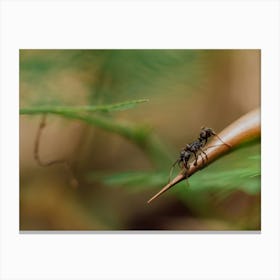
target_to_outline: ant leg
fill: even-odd
[[[203,150],[205,151],[209,149],[210,148],[216,147],[224,145],[225,144],[217,144],[219,145],[214,145],[210,146]]]
[[[183,169],[181,168],[185,167],[186,183],[188,188],[190,186],[188,180],[188,172],[187,172],[189,168],[189,166],[186,160],[184,158],[183,163],[183,167],[182,166],[180,166],[180,163],[182,163],[182,161],[178,161],[178,163],[180,167],[181,169]]]
[[[197,164],[197,162],[198,158],[196,152],[193,152],[193,153],[195,157],[195,159],[194,166],[198,165]]]
[[[177,163],[179,164],[180,162],[180,160],[176,160],[172,165],[169,173],[169,183],[171,179],[171,178],[174,168]]]
[[[187,167],[187,162],[185,158],[182,159],[183,165],[186,169]]]
[[[186,181],[185,179],[187,187],[191,187],[190,186],[188,179],[188,172],[186,170]]]
[[[205,156],[206,160],[208,160],[208,157],[204,150],[203,151],[200,147],[201,154],[202,152]]]
[[[179,161],[178,164],[179,168],[182,169],[184,169],[182,168],[186,165],[183,164],[182,166],[182,161]]]
[[[187,162],[186,159],[183,159],[183,166],[184,166],[187,171],[189,167]]]
[[[208,157],[206,153],[200,148],[199,150],[200,150],[203,155],[204,153],[204,155],[206,159],[206,161],[208,161]],[[201,154],[200,154],[203,162],[203,166],[205,164],[204,159],[203,159]]]
[[[202,152],[197,156],[200,156],[202,160],[202,164],[204,165],[205,164],[205,160],[203,156],[202,155],[202,154],[206,155],[201,149],[198,149]],[[206,157],[207,160],[207,155]]]
[[[201,152],[200,154],[199,152],[198,157],[200,156],[202,161],[203,166],[204,164],[204,157],[203,157]],[[199,150],[200,150],[200,149],[199,148]]]

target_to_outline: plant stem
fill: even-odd
[[[72,167],[69,161],[65,159],[61,159],[53,160],[46,162],[42,161],[42,160],[40,156],[39,150],[41,139],[42,132],[46,125],[46,121],[47,115],[43,114],[41,121],[38,128],[35,140],[34,149],[34,158],[38,165],[42,167],[46,167],[57,164],[62,164],[67,171],[68,171],[70,179],[69,181],[71,186],[75,188],[79,186],[79,183],[77,179],[74,174]]]
[[[45,113],[53,114],[57,114],[62,115],[70,113],[81,113],[86,112],[90,113],[97,112],[109,112],[123,110],[130,109],[136,106],[137,104],[150,101],[147,99],[139,99],[137,100],[133,100],[117,103],[107,105],[85,106],[41,106],[37,107],[25,108],[20,109],[20,114],[47,114]]]
[[[193,161],[188,170],[185,169],[180,173],[170,182],[165,186],[156,194],[150,199],[149,199],[147,203],[151,202],[172,187],[183,180],[191,176],[198,171],[204,168],[211,163],[233,149],[244,143],[254,139],[255,138],[259,138],[261,134],[260,113],[260,109],[258,108],[244,115],[240,118],[231,124],[217,135],[228,145],[221,144],[221,141],[215,137],[213,139],[205,148],[204,152],[205,151],[207,155],[207,164],[204,164],[201,156],[198,160],[195,166]]]

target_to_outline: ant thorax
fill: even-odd
[[[187,146],[189,146],[188,150],[191,152],[197,152],[203,145],[202,143],[199,139],[195,141],[190,145]]]
[[[190,159],[191,155],[191,153],[185,149],[181,151],[180,154],[180,161],[184,161],[182,162],[187,161]]]

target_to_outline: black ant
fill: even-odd
[[[198,139],[191,143],[186,145],[186,147],[181,150],[179,159],[176,160],[173,164],[170,171],[169,180],[170,182],[170,179],[173,169],[177,163],[180,168],[182,168],[182,163],[186,170],[190,169],[189,160],[190,160],[192,155],[194,155],[195,159],[194,165],[196,166],[197,164],[198,157],[200,155],[202,160],[203,165],[205,163],[204,159],[202,156],[203,153],[207,161],[208,159],[207,155],[202,149],[206,144],[209,138],[213,136],[216,136],[223,144],[229,146],[227,147],[231,147],[230,145],[226,143],[210,128],[208,128],[202,127],[201,131],[199,135]],[[199,152],[201,153],[198,155],[196,154]]]

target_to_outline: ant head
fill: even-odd
[[[209,128],[205,128],[206,133],[210,136],[215,135],[217,134],[212,130],[214,129]]]
[[[203,139],[211,137],[213,135],[215,135],[214,131],[210,128],[202,127],[201,130],[200,134],[200,138]]]
[[[200,137],[198,137],[203,139],[207,137],[207,131],[206,133],[205,128],[203,128],[200,133]]]

